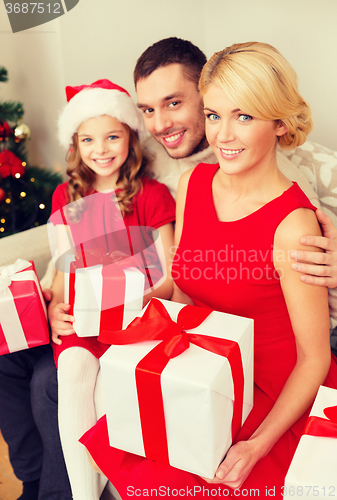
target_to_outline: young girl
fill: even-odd
[[[321,384],[337,388],[337,368],[335,359],[331,360],[329,341],[329,314],[326,288],[304,284],[292,269],[289,254],[304,234],[320,234],[313,206],[298,186],[284,177],[277,167],[276,147],[293,148],[303,143],[312,127],[310,108],[298,93],[296,73],[277,50],[269,45],[254,42],[234,45],[214,55],[204,67],[199,84],[204,100],[207,139],[219,162],[215,165],[200,164],[194,169],[183,174],[179,184],[177,200],[176,232],[177,258],[173,261],[172,274],[175,284],[172,300],[196,305],[254,319],[254,406],[213,478],[207,482],[197,476],[109,447],[105,419],[101,420],[81,438],[97,465],[115,486],[123,499],[136,490],[143,499],[148,491],[173,490],[196,497],[274,497],[280,499],[287,494],[283,486],[286,473],[304,427],[310,407]],[[184,260],[184,255],[196,250],[199,256],[198,263],[194,259]],[[231,250],[227,259],[222,258],[225,247]],[[211,263],[205,257],[211,252],[214,257]]]
[[[173,244],[173,222],[175,218],[175,202],[165,186],[145,176],[146,158],[141,154],[140,137],[143,133],[142,117],[129,95],[124,89],[106,80],[100,80],[88,86],[66,87],[68,103],[59,117],[59,138],[62,145],[69,149],[67,173],[71,179],[56,188],[53,198],[51,222],[64,232],[64,223],[76,249],[97,252],[123,257],[134,254],[154,245],[158,251],[159,261],[152,251],[151,277],[155,288],[147,288],[143,302],[144,306],[153,295],[169,299],[172,293],[172,285],[169,266],[169,249]],[[99,365],[98,359],[108,347],[98,341],[96,337],[78,337],[72,325],[74,317],[68,314],[71,305],[64,303],[64,272],[58,270],[53,286],[53,298],[49,306],[49,314],[55,358],[58,362],[59,400],[59,423],[61,439],[74,500],[98,500],[105,483],[88,464],[84,447],[78,443],[79,437],[97,421],[94,394]],[[118,219],[119,212],[116,208],[116,199],[124,220]],[[153,238],[153,231],[158,229],[160,238]],[[160,268],[165,269],[164,276],[159,280],[161,273]],[[62,254],[58,262],[62,262]]]

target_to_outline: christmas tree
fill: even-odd
[[[21,103],[9,101],[0,103],[0,237],[5,236],[46,223],[50,215],[52,194],[57,185],[63,181],[61,175],[39,167],[28,164],[26,149],[26,142],[30,137],[30,128],[21,121],[24,111]],[[0,83],[8,80],[7,70],[0,66]]]

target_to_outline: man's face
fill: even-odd
[[[149,132],[166,150],[170,157],[177,159],[187,157],[207,146],[205,139],[205,130],[202,99],[195,83],[184,76],[181,64],[172,64],[159,68],[145,78],[141,79],[137,82],[136,89],[138,97],[138,106],[143,113],[145,124]]]

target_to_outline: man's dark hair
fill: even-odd
[[[174,37],[170,37],[159,41],[155,43],[146,49],[139,58],[134,69],[134,79],[135,87],[140,79],[145,78],[157,69],[172,64],[177,63],[183,66],[186,78],[198,84],[201,71],[204,65],[207,61],[205,54],[197,47],[189,41]]]

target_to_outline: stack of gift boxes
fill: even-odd
[[[169,464],[173,466],[211,479],[253,406],[253,320],[153,298],[142,311],[145,277],[135,259],[119,262],[97,251],[71,257],[65,290],[75,317],[74,327],[79,336],[98,335],[99,339],[112,345],[101,358],[101,365],[110,444],[117,448]],[[336,467],[337,445],[337,390],[321,387],[285,480],[285,493],[292,497],[321,498],[337,495]],[[49,343],[49,333],[45,303],[33,263],[20,259],[12,265],[0,268],[0,354],[5,354]]]
[[[74,327],[79,336],[98,335],[101,340],[112,345],[101,358],[101,365],[110,445],[120,449],[166,463],[176,467],[208,478],[212,477],[253,405],[253,320],[153,298],[142,311],[145,277],[134,259],[116,262],[110,257],[96,251],[71,257],[65,288],[75,318]],[[285,495],[318,499],[337,495],[336,463],[337,449],[337,391],[321,386],[285,480]],[[5,354],[49,343],[49,333],[46,308],[34,263],[19,259],[12,265],[0,268],[0,354]]]
[[[144,275],[134,261],[114,262],[96,252],[71,258],[66,288],[75,318],[74,327],[79,336],[98,335],[101,340],[112,345],[101,358],[101,362],[110,444],[115,447],[170,464],[176,467],[211,478],[253,405],[253,320],[153,298],[141,311],[144,292]],[[2,354],[48,343],[49,336],[45,305],[33,263],[20,261],[1,270],[0,293],[0,307]]]
[[[89,330],[99,336],[99,340],[112,345],[100,359],[110,444],[114,447],[169,464],[175,467],[211,478],[253,405],[253,320],[153,298],[142,311],[145,275],[127,259],[116,264],[103,255],[98,256],[97,251],[79,255],[70,263],[69,286],[69,299],[75,319],[74,328],[78,335],[85,336]]]

